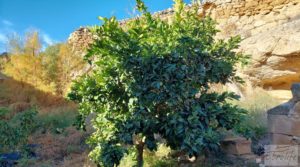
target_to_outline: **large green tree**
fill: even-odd
[[[78,118],[78,124],[80,128],[85,128],[85,118],[91,113],[96,113],[96,118],[92,121],[95,131],[88,141],[94,148],[90,155],[100,166],[117,166],[129,147],[134,146],[137,151],[137,166],[143,166],[143,149],[155,151],[159,142],[157,136],[164,139],[167,145],[174,150],[179,150],[191,156],[196,156],[202,153],[217,150],[220,142],[220,129],[232,129],[240,123],[241,118],[245,111],[228,103],[227,99],[237,99],[236,95],[227,92],[221,93],[210,92],[210,85],[217,83],[223,84],[237,80],[235,67],[246,59],[244,55],[234,51],[238,46],[240,37],[233,37],[226,41],[214,39],[217,32],[214,21],[209,18],[200,18],[197,13],[199,7],[197,2],[189,10],[185,10],[185,4],[180,0],[175,0],[174,10],[175,11],[172,22],[166,22],[157,17],[152,17],[141,0],[137,0],[137,8],[142,13],[140,17],[121,26],[115,18],[101,18],[105,24],[97,26],[92,29],[98,37],[86,55],[86,60],[93,64],[94,68],[92,73],[83,77],[74,83],[69,98],[80,103],[80,114]]]

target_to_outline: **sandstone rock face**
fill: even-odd
[[[300,111],[300,101],[299,97],[300,91],[300,84],[293,84],[292,86],[292,90],[293,98],[288,102],[278,106],[268,111],[268,130],[270,134],[272,144],[282,145],[289,144],[300,144],[300,119],[299,115]]]
[[[217,5],[216,9],[211,14],[219,23],[219,28],[221,31],[218,38],[226,38],[233,35],[240,35],[243,39],[240,50],[247,54],[251,55],[251,64],[242,72],[249,76],[252,83],[255,85],[261,86],[267,89],[283,89],[288,90],[293,82],[300,82],[300,0],[244,0],[240,1],[232,0],[226,3],[215,1]]]
[[[283,8],[280,12],[283,13],[275,15],[272,13],[261,18],[260,21],[266,20],[265,24],[259,27],[256,27],[251,31],[252,35],[244,40],[241,44],[241,49],[247,53],[252,55],[252,63],[246,72],[252,77],[254,81],[265,88],[282,89],[288,89],[293,82],[298,82],[300,79],[300,5],[295,5]],[[289,10],[293,10],[299,14],[294,16],[293,13],[287,12]],[[267,22],[269,15],[274,19]]]
[[[251,63],[246,69],[242,69],[241,72],[248,75],[248,77],[254,85],[262,86],[267,89],[283,89],[288,90],[293,82],[300,82],[300,0],[206,0],[199,10],[199,15],[209,15],[219,23],[218,27],[221,31],[216,38],[227,38],[233,35],[240,35],[244,39],[241,44],[240,51],[252,56]],[[69,41],[77,50],[85,49],[92,40],[92,34],[85,28],[81,28],[70,35]],[[153,14],[157,17],[170,21],[171,17],[174,12],[173,9],[169,9]],[[126,23],[126,20],[120,22],[121,25]],[[187,10],[191,7],[188,5]]]

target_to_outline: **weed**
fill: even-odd
[[[52,133],[60,134],[63,133],[64,129],[73,125],[75,120],[76,114],[76,113],[74,110],[74,108],[65,106],[66,107],[59,107],[54,109],[53,108],[51,112],[43,113],[39,114],[37,119],[39,127],[39,129],[41,129],[43,133],[46,133],[48,131],[50,131]]]
[[[147,167],[172,167],[176,166],[177,162],[177,161],[169,156],[171,149],[163,144],[160,144],[157,151],[156,152],[152,152],[148,150],[145,150],[144,153],[145,153],[144,158],[145,162],[144,166]],[[121,162],[120,166],[127,167],[135,166],[136,162],[136,152],[134,149],[130,149],[129,153],[127,154]]]
[[[0,119],[2,119],[6,118],[6,117],[9,113],[10,112],[9,108],[4,107],[0,107]]]
[[[241,101],[238,101],[232,102],[247,110],[248,112],[247,116],[244,122],[242,123],[244,127],[248,127],[252,130],[254,134],[251,135],[252,139],[257,139],[261,137],[267,133],[267,111],[271,108],[279,104],[281,102],[271,96],[265,91],[260,88],[255,88],[254,90],[253,88],[253,93],[245,97],[245,99]]]

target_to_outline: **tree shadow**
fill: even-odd
[[[23,82],[18,81],[0,72],[0,106],[7,106],[14,103],[20,102],[24,102],[32,104],[42,108],[46,108],[51,107],[67,105],[74,105],[74,103],[69,101],[65,98],[61,96],[58,96],[52,93],[43,91],[38,89],[31,85]]]

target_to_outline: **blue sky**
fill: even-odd
[[[135,5],[135,0],[0,0],[0,53],[6,50],[5,47],[5,42],[7,39],[7,35],[15,33],[22,35],[27,31],[31,29],[39,30],[41,39],[45,47],[46,46],[58,42],[64,41],[68,38],[69,34],[81,26],[92,25],[99,24],[98,16],[108,17],[115,15],[118,19],[122,19],[132,17],[135,13],[133,9]],[[171,7],[174,2],[171,0],[145,0],[145,2],[151,12],[162,10]],[[189,2],[191,0],[185,0],[185,2]]]

